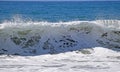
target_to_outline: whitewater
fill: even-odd
[[[79,21],[59,22],[51,22],[43,21],[39,22],[35,21],[24,21],[20,19],[16,19],[13,21],[5,21],[0,24],[0,72],[9,72],[7,71],[16,72],[114,72],[120,72],[120,67],[119,69],[120,63],[120,21],[118,20],[104,20],[84,21]]]

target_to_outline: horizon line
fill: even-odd
[[[16,0],[19,1],[34,1],[47,2],[53,2],[54,1],[55,2],[55,0],[51,0],[47,1],[43,0],[39,1],[41,0]],[[61,2],[68,1],[72,1],[73,3],[73,0],[64,0],[64,1],[57,0],[56,3],[57,1]],[[89,1],[87,2],[92,1],[97,1],[95,0],[81,0],[84,1]],[[17,1],[15,0],[0,0],[3,1]],[[107,0],[110,1],[120,1],[118,0]],[[107,1],[105,0],[96,0],[99,1]],[[80,1],[78,0],[74,0],[75,1]]]

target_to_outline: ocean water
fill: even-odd
[[[96,1],[88,2],[90,1],[85,2],[81,1],[74,1],[68,2],[70,1],[64,2],[66,1],[58,2],[53,1],[51,2],[43,2],[35,1],[27,2],[25,1],[21,2],[17,1],[16,3],[16,1],[12,2],[8,1],[9,2],[2,1],[4,2],[0,1],[0,22],[4,21],[5,20],[10,20],[17,16],[17,17],[21,17],[24,21],[25,18],[25,20],[42,21],[48,21],[53,22],[64,21],[68,21],[83,20],[87,21],[92,20],[98,20],[98,19],[102,20],[107,19],[111,19],[116,20],[114,19],[120,20],[120,1],[104,1],[98,2],[100,1]]]
[[[0,1],[0,72],[120,72],[120,1],[113,1],[107,2],[109,1],[99,2],[73,2],[75,1],[69,2],[33,2],[35,1],[29,2],[8,2],[10,1],[4,2]]]
[[[105,1],[97,2],[99,1],[93,2],[95,1],[89,2],[78,2],[80,1],[73,2],[75,1],[69,2],[33,2],[35,1],[27,2],[15,2],[17,1],[11,2],[10,1],[4,2],[0,1],[0,54],[7,54],[28,55],[38,55],[50,53],[51,54],[71,51],[78,50],[85,48],[103,47],[108,48],[120,48],[120,1]]]

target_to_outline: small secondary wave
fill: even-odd
[[[36,54],[40,54],[51,53],[51,54],[56,53],[69,51],[74,50],[78,50],[82,48],[86,48],[97,47],[102,46],[100,47],[115,48],[120,48],[120,21],[118,20],[105,20],[87,21],[80,21],[62,22],[37,22],[29,21],[25,22],[20,20],[16,21],[7,21],[0,24],[0,53],[2,54],[6,53],[7,54],[18,54],[25,55],[32,54],[32,55]]]

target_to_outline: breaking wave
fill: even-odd
[[[78,50],[82,48],[88,48],[99,47],[116,48],[120,48],[120,20],[105,20],[87,21],[80,21],[62,22],[37,22],[29,21],[25,22],[21,20],[17,20],[15,21],[7,21],[0,24],[0,54],[16,54],[25,55],[32,54],[30,55],[39,54],[44,54],[49,53],[51,54],[63,52],[75,50]]]

